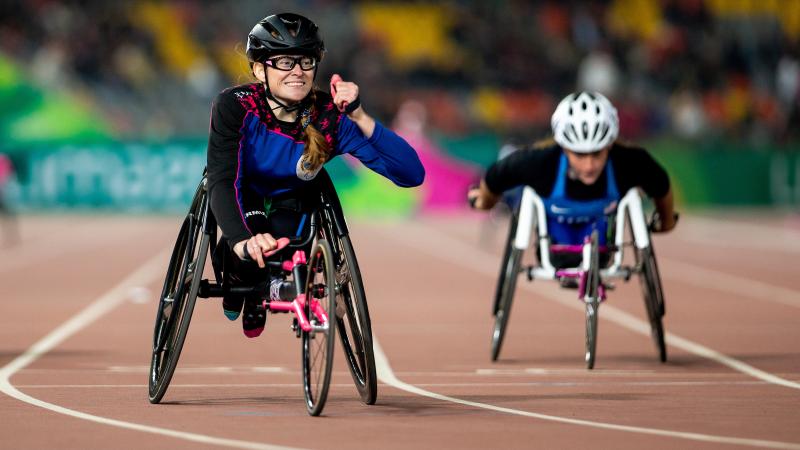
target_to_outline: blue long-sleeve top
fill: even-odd
[[[270,109],[261,82],[227,88],[217,96],[212,105],[208,150],[207,175],[212,210],[225,237],[234,244],[251,236],[252,221],[263,220],[265,216],[248,210],[249,205],[262,204],[264,199],[302,188],[314,178],[318,172],[311,172],[304,165],[303,153],[305,148],[300,120],[293,123],[279,121]],[[403,139],[377,122],[371,138],[365,137],[358,126],[336,108],[330,95],[316,90],[308,100],[314,104],[311,113],[311,123],[325,138],[332,150],[326,162],[339,155],[351,154],[366,166],[402,187],[415,187],[423,182],[425,171],[414,149]]]

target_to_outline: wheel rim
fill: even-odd
[[[363,401],[367,404],[373,404],[376,400],[377,383],[375,369],[374,354],[372,346],[372,335],[368,307],[360,278],[355,259],[349,240],[342,239],[338,240],[339,246],[337,269],[337,325],[340,339],[354,383]],[[352,252],[352,264],[349,256]],[[344,316],[340,317],[340,312],[344,312]]]
[[[505,264],[510,268],[506,270],[506,274],[501,291],[500,303],[495,315],[495,319],[494,330],[492,336],[492,361],[496,361],[501,350],[509,318],[519,271],[522,254],[522,250],[514,248],[510,254],[509,261]]]
[[[646,308],[651,327],[651,336],[659,354],[659,360],[666,363],[666,346],[664,338],[663,323],[662,319],[664,311],[663,292],[660,283],[660,278],[657,267],[655,257],[652,251],[652,246],[642,250],[639,256],[641,265],[640,280],[641,285]]]
[[[164,366],[169,356],[169,350],[177,328],[175,321],[181,312],[173,310],[177,298],[179,307],[185,290],[185,283],[181,282],[185,275],[184,267],[188,255],[192,221],[190,217],[186,217],[183,224],[172,254],[167,275],[163,286],[158,309],[153,343],[149,385],[151,397],[155,394],[159,384],[163,380]]]
[[[329,246],[326,241],[320,241],[314,251],[309,266],[308,279],[306,285],[306,313],[312,325],[327,325],[326,330],[303,332],[303,356],[305,393],[308,411],[312,415],[320,414],[326,400],[330,380],[333,355],[333,347],[335,328],[331,325],[335,312],[335,275]],[[329,318],[325,324],[312,311],[312,306],[316,302]]]
[[[165,393],[174,372],[188,328],[205,262],[205,257],[208,249],[209,237],[200,232],[200,223],[195,214],[188,215],[185,221],[171,259],[158,310],[153,345],[149,382],[149,398],[152,403],[158,403]],[[199,210],[203,210],[204,204],[199,203]]]

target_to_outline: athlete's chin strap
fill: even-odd
[[[270,109],[273,111],[277,109],[282,108],[287,112],[293,112],[299,110],[304,102],[305,101],[301,101],[292,105],[287,105],[283,103],[273,96],[270,91],[268,86],[265,86],[265,91],[267,98],[275,102],[278,106]]]
[[[298,111],[303,108],[301,112],[297,115],[301,120],[301,127],[303,132],[308,127],[311,121],[311,106],[308,105],[308,99],[311,98],[311,94],[296,104],[290,105],[285,105],[274,97],[269,90],[269,86],[265,83],[265,94],[267,98],[272,100],[279,105],[270,109],[273,111],[280,108],[284,108],[288,112]]]
[[[291,105],[287,105],[283,103],[273,96],[269,88],[268,82],[264,83],[266,97],[274,102],[278,105],[270,110],[275,111],[276,109],[283,108],[287,112],[292,112],[300,110],[304,103],[305,103],[309,96],[300,101],[295,104]],[[315,67],[313,76],[312,81],[316,79],[317,71]]]

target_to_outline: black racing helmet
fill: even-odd
[[[317,25],[309,19],[301,15],[290,13],[282,13],[266,17],[257,23],[248,35],[246,53],[250,62],[262,62],[271,56],[278,54],[302,54],[315,57],[319,62],[322,58],[325,50],[324,43],[319,35]]]

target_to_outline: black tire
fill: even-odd
[[[308,412],[311,416],[317,416],[322,412],[327,398],[332,370],[335,334],[336,328],[331,320],[335,314],[335,268],[330,246],[326,240],[319,240],[313,249],[308,267],[308,278],[306,282],[306,300],[305,312],[312,326],[325,326],[323,330],[302,331],[302,356],[304,393]],[[312,308],[313,302],[317,302],[329,320],[322,324],[320,318],[315,315]]]
[[[496,361],[500,352],[507,327],[520,268],[523,251],[519,249],[512,248],[508,255],[508,258],[503,261],[503,266],[506,267],[505,272],[505,276],[501,280],[499,305],[495,314],[495,322],[492,337],[492,344],[491,355],[492,361]]]
[[[202,233],[201,226],[202,214],[206,206],[206,194],[199,188],[190,212],[184,220],[173,250],[161,294],[155,323],[149,381],[149,401],[154,404],[159,403],[165,394],[175,370],[187,333],[196,300],[209,246],[209,235]]]
[[[334,258],[336,270],[336,287],[337,297],[336,301],[341,303],[337,310],[336,319],[339,337],[346,360],[357,390],[363,402],[368,405],[375,404],[377,396],[377,378],[375,364],[371,323],[365,292],[356,256],[349,236],[345,235],[333,241],[335,243]]]
[[[651,334],[659,355],[659,359],[662,363],[667,361],[667,353],[664,334],[663,317],[665,313],[664,298],[660,276],[651,240],[651,245],[644,249],[637,249],[637,257],[640,268],[639,277],[644,299],[646,309],[651,328]]]
[[[517,213],[512,212],[509,217],[509,230],[506,241],[503,257],[501,261],[505,262],[509,261],[509,259],[516,233],[518,221]],[[503,287],[510,265],[505,263],[501,265],[492,310],[492,316],[496,315],[501,301]]]
[[[598,234],[596,230],[591,235],[591,241],[590,262],[587,276],[584,296],[586,320],[586,348],[585,359],[588,369],[593,369],[595,362],[598,333],[598,317],[600,301],[599,295],[600,275],[598,240]]]

